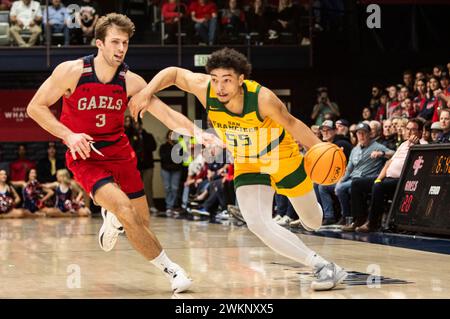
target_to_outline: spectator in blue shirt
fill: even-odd
[[[52,0],[52,4],[48,8],[48,19],[47,16],[47,10],[44,10],[43,17],[43,22],[45,26],[49,24],[51,28],[51,33],[64,33],[64,45],[69,45],[70,38],[69,35],[69,30],[67,25],[68,17],[68,13],[66,8],[61,2],[61,0]]]

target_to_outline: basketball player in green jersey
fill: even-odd
[[[261,240],[278,253],[315,269],[316,277],[311,286],[315,290],[328,290],[334,288],[346,278],[347,274],[341,267],[327,261],[303,244],[300,238],[272,220],[272,203],[275,189],[277,193],[286,195],[293,205],[305,229],[316,230],[321,226],[323,213],[314,193],[312,182],[304,171],[303,158],[295,141],[296,139],[308,149],[320,141],[304,123],[290,115],[285,106],[273,92],[253,81],[246,80],[251,70],[251,65],[243,55],[232,49],[225,48],[212,54],[206,65],[207,74],[195,73],[185,69],[174,67],[167,68],[158,73],[143,90],[133,97],[129,104],[132,115],[136,118],[147,109],[150,100],[155,93],[173,85],[196,96],[205,108],[216,132],[234,156],[236,193],[240,209],[250,230],[258,236]]]

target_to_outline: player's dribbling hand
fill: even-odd
[[[139,116],[142,117],[143,113],[143,111],[145,111],[148,106],[149,101],[152,94],[149,95],[145,90],[142,90],[131,98],[128,104],[131,114],[135,121],[137,121]]]
[[[89,142],[93,140],[94,139],[90,136],[86,134],[82,133],[75,133],[71,134],[66,138],[65,143],[68,147],[69,148],[73,158],[75,161],[77,158],[77,152],[81,158],[85,159],[90,157],[90,152],[91,148]]]

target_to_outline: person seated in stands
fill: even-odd
[[[56,181],[56,174],[57,170],[65,168],[65,164],[64,160],[56,158],[56,147],[54,142],[49,142],[47,150],[47,157],[44,158],[38,161],[37,168],[38,176],[38,180],[43,183],[47,183]]]
[[[340,137],[344,137],[348,139],[349,143],[350,142],[349,135],[349,130],[350,122],[345,119],[340,119],[335,122],[336,129],[336,134],[340,136]]]
[[[413,91],[413,87],[414,83],[413,76],[414,76],[412,71],[411,70],[407,70],[403,72],[403,84],[407,89],[408,87],[409,92],[411,92]]]
[[[52,206],[48,202],[55,193],[51,190],[42,186],[42,185],[37,179],[37,173],[36,169],[31,169],[27,172],[25,181],[20,182],[16,182],[16,184],[20,184],[22,187],[23,207],[32,213],[41,216],[45,216],[45,210],[46,206]]]
[[[361,114],[362,121],[366,121],[370,122],[373,118],[372,112],[370,108],[371,107],[364,107]]]
[[[10,163],[10,170],[9,168],[10,176],[12,181],[23,181],[26,179],[26,175],[29,170],[36,167],[35,162],[27,159],[27,150],[25,144],[20,144],[17,151],[18,159]]]
[[[442,134],[439,137],[437,142],[440,143],[450,143],[450,109],[442,109],[440,112],[440,121],[439,119],[440,126],[442,130]]]
[[[273,40],[278,39],[281,32],[288,32],[293,34],[296,39],[298,35],[298,25],[300,16],[300,12],[298,7],[292,3],[292,0],[279,0],[278,8],[275,19],[269,27],[268,34],[268,39]]]
[[[263,0],[253,0],[250,6],[245,14],[247,25],[247,29],[248,33],[256,33],[256,42],[258,45],[262,45],[266,39],[266,34],[267,36],[269,26],[273,19],[274,14],[270,8],[266,6]]]
[[[237,0],[228,0],[228,6],[225,8],[220,10],[220,14],[221,18],[220,23],[222,31],[222,41],[230,41],[237,39],[239,32],[243,32],[245,22],[245,18],[244,11],[238,7],[238,3]]]
[[[77,44],[86,44],[95,45],[94,33],[95,27],[100,15],[100,8],[97,2],[93,0],[80,0],[74,3],[80,7],[80,11],[76,13],[76,21],[79,26],[78,28],[72,28],[70,37],[72,43]]]
[[[188,208],[189,196],[191,194],[202,193],[207,187],[205,180],[207,175],[207,167],[205,159],[202,153],[203,146],[200,144],[195,144],[193,147],[193,161],[189,164],[187,178],[184,184],[181,209],[185,210]]]
[[[386,90],[388,93],[388,97],[386,105],[386,118],[390,118],[392,117],[392,113],[395,108],[400,105],[400,103],[398,99],[398,90],[396,86],[395,85],[391,85],[386,88]]]
[[[440,137],[442,133],[442,130],[440,122],[435,122],[431,124],[431,142],[429,143],[433,144],[438,143]]]
[[[411,98],[409,97],[407,97],[401,104],[402,112],[402,116],[406,117],[407,118],[412,118],[416,117],[416,112]]]
[[[186,6],[182,3],[176,1],[178,0],[169,0],[163,4],[161,9],[164,22],[165,32],[167,36],[166,41],[168,43],[175,43],[176,34],[178,33],[178,23],[185,24],[184,19],[187,11]]]
[[[192,213],[197,215],[210,217],[210,222],[214,223],[216,220],[216,210],[219,206],[224,210],[226,209],[226,205],[224,201],[222,180],[226,173],[228,165],[226,151],[218,148],[211,148],[209,156],[206,160],[208,168],[207,177],[209,184],[207,190],[203,193],[197,196],[197,200],[205,200],[198,209],[192,209]]]
[[[426,97],[427,90],[426,85],[426,81],[422,79],[417,79],[415,83],[415,88],[413,101],[413,105],[415,113],[415,114],[419,114],[422,111],[427,100],[427,95]]]
[[[47,217],[86,217],[91,214],[89,208],[86,208],[83,200],[84,192],[80,185],[71,179],[68,169],[61,169],[56,172],[57,181],[52,183],[43,184],[43,187],[54,190],[55,194],[55,206],[46,208],[44,209]]]
[[[194,27],[201,40],[201,43],[204,44],[212,45],[215,43],[217,24],[217,19],[218,13],[216,4],[212,1],[208,0],[198,0],[192,2],[189,7],[189,12],[191,12],[191,18],[194,23]]]
[[[49,25],[52,34],[57,33],[64,33],[64,45],[69,45],[70,41],[69,29],[67,23],[68,25],[68,13],[66,7],[61,2],[61,0],[52,0],[51,4],[48,8],[48,19],[47,16],[47,10],[44,11],[43,18],[43,23],[45,27]]]
[[[12,0],[1,0],[0,3],[0,11],[5,11],[10,10],[13,2]]]
[[[384,210],[385,197],[392,199],[396,189],[409,148],[414,145],[419,144],[422,134],[423,122],[418,119],[410,119],[407,124],[405,136],[407,140],[401,144],[391,159],[387,161],[383,168],[377,177],[373,177],[357,178],[352,181],[351,192],[351,204],[352,214],[355,221],[352,225],[345,227],[344,231],[370,232],[375,231],[379,228]],[[369,211],[367,209],[367,194],[372,193]]]
[[[396,132],[393,127],[392,121],[389,119],[387,119],[383,121],[382,132],[382,134],[378,142],[383,145],[390,149],[395,151],[396,149],[396,143],[397,139]]]
[[[397,136],[396,149],[405,141],[407,140],[406,135],[407,137],[406,125],[407,127],[408,119],[403,117],[401,119],[400,117],[397,123]]]
[[[380,97],[379,99],[379,103],[376,110],[372,113],[376,115],[375,116],[374,119],[381,122],[384,118],[385,120],[387,116],[387,110],[386,106],[388,101],[388,97],[387,95],[383,93]]]
[[[432,142],[431,137],[431,128],[432,122],[430,121],[425,121],[423,127],[422,137],[420,141],[420,144],[429,144]]]
[[[320,200],[323,210],[324,217],[322,225],[328,225],[335,224],[337,221],[333,203],[332,194],[335,190],[334,184],[329,187],[325,186],[321,187],[323,185],[314,184],[314,188],[318,198]],[[332,121],[326,120],[328,121],[324,121],[320,128],[323,137],[323,141],[335,144],[340,147],[343,151],[348,162],[352,148],[352,146],[348,139],[337,134],[336,129]]]
[[[369,124],[371,130],[370,134],[370,138],[375,141],[379,141],[380,138],[382,133],[382,128],[381,123],[375,120],[371,120]]]
[[[13,3],[10,13],[10,19],[11,25],[10,30],[10,34],[15,43],[21,47],[30,47],[35,45],[39,38],[42,32],[42,29],[40,25],[42,21],[42,12],[40,4],[38,1],[26,0],[18,0]],[[25,30],[31,33],[27,43],[24,39],[22,35]]]
[[[442,102],[437,96],[441,93],[440,86],[440,80],[436,77],[431,77],[428,82],[429,82],[429,89],[426,94],[426,101],[421,111],[418,116],[426,120],[431,120],[434,122],[439,120],[437,113],[440,106],[441,106]]]
[[[44,215],[33,214],[29,211],[25,209],[19,207],[19,205],[21,200],[17,192],[12,184],[8,180],[7,172],[4,170],[0,170],[0,218],[13,218],[36,217],[41,217]]]
[[[337,184],[331,185],[319,185],[319,191],[322,203],[324,196],[322,196],[322,192],[329,193],[334,191],[337,196],[340,204],[342,217],[344,218],[351,216],[350,209],[350,196],[352,185],[352,181],[356,178],[375,176],[378,175],[386,159],[391,157],[395,152],[376,142],[370,139],[370,126],[364,123],[359,123],[356,127],[356,133],[358,141],[358,145],[353,148],[350,154],[345,174]]]
[[[273,219],[278,225],[285,227],[290,225],[290,223],[298,219],[298,216],[293,207],[287,196],[279,194],[275,194],[275,215]]]

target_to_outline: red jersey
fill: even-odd
[[[125,77],[128,67],[124,62],[119,66],[113,79],[109,83],[105,84],[101,83],[96,77],[94,63],[94,55],[83,57],[83,72],[78,82],[76,89],[69,98],[63,97],[63,106],[60,121],[71,130],[75,133],[85,133],[93,137],[94,142],[103,141],[115,141],[124,136],[124,114],[127,108],[128,99],[126,89]]]
[[[211,19],[213,14],[217,14],[217,9],[216,4],[212,2],[208,2],[203,5],[196,1],[197,2],[192,2],[190,6],[189,7],[189,12],[194,12],[195,14],[195,18],[200,19],[204,18],[207,20]]]

